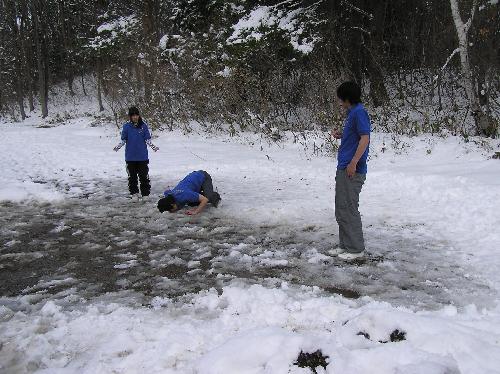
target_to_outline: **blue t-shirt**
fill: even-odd
[[[148,161],[148,152],[146,142],[146,140],[151,139],[151,136],[147,125],[144,121],[140,125],[136,126],[131,122],[126,122],[123,126],[121,137],[122,141],[126,141],[125,156],[125,161]]]
[[[167,190],[164,192],[164,196],[172,195],[175,199],[177,205],[179,209],[188,203],[198,203],[201,189],[202,185],[205,180],[205,173],[202,171],[193,171],[177,184],[177,186],[171,190]]]
[[[343,170],[347,168],[354,156],[358,147],[361,135],[370,135],[371,128],[369,116],[362,104],[357,104],[350,108],[345,122],[340,146],[338,152],[338,164],[337,169]],[[368,146],[357,164],[357,173],[363,174],[367,174],[367,160],[369,152],[369,148]]]

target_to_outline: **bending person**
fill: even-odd
[[[213,191],[212,177],[205,171],[201,170],[192,172],[179,182],[175,188],[164,192],[164,197],[158,201],[158,208],[161,213],[166,211],[173,213],[181,209],[186,205],[193,206],[197,206],[197,208],[187,211],[186,214],[191,215],[196,215],[202,212],[209,202],[216,208],[221,200],[219,193]]]

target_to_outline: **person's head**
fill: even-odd
[[[340,104],[343,108],[347,109],[361,102],[361,88],[357,83],[350,81],[341,84],[337,89],[337,96],[339,100]]]
[[[159,200],[157,206],[160,213],[167,211],[171,213],[177,212],[178,208],[175,199],[172,195],[167,195],[167,196]]]
[[[129,114],[130,120],[134,123],[138,123],[140,119],[140,113],[137,107],[134,106],[129,108]]]

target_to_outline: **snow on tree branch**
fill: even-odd
[[[451,60],[456,54],[460,52],[460,48],[456,48],[450,55],[447,59],[445,63],[441,68],[441,71],[443,71],[447,66]]]
[[[305,28],[302,17],[307,17],[310,11],[303,8],[291,9],[279,9],[285,3],[281,3],[274,6],[259,6],[255,8],[248,14],[242,18],[232,27],[234,31],[227,41],[228,44],[241,44],[253,40],[258,41],[262,39],[270,29],[276,28],[287,34],[290,40],[290,43],[295,50],[304,54],[308,54],[313,50],[316,40],[314,37],[306,35]]]
[[[472,24],[477,7],[478,1],[476,0],[474,0],[471,12],[471,15],[469,19],[465,25],[465,31],[467,34]]]

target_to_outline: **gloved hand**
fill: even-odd
[[[121,147],[126,143],[123,141],[121,142],[116,146],[112,149],[116,152],[120,149],[121,149]]]
[[[146,142],[147,145],[155,152],[157,152],[159,149],[160,148],[156,146],[152,143],[151,139],[147,139]]]

